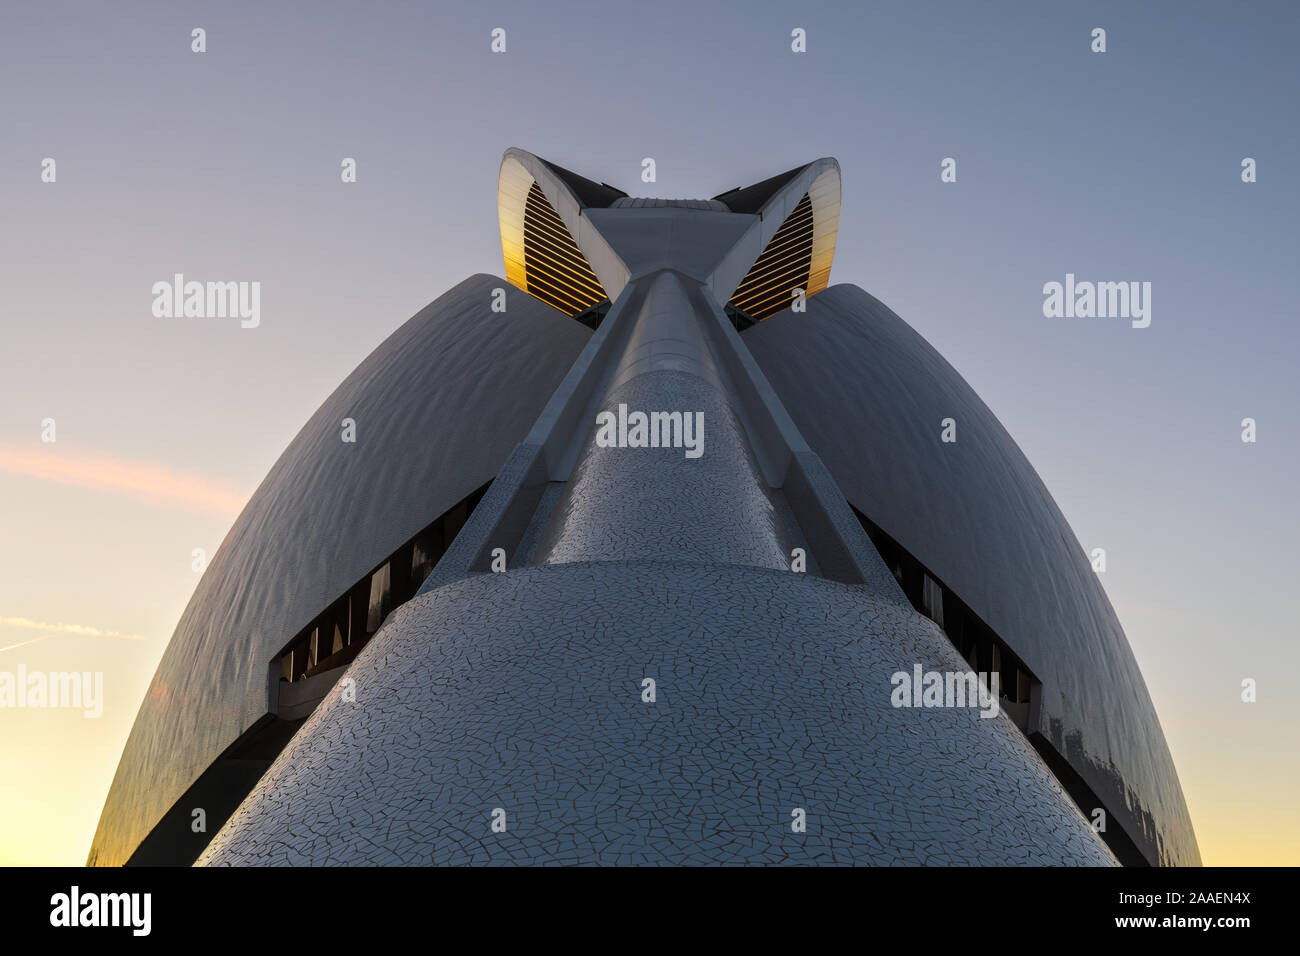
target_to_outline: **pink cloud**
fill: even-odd
[[[229,484],[153,462],[125,460],[60,450],[50,445],[39,449],[28,449],[0,446],[0,471],[47,480],[66,485],[115,492],[153,503],[233,517],[242,510],[248,495]]]

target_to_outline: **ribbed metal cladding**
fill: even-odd
[[[515,159],[507,157],[502,166],[498,198],[503,251],[507,281],[568,315],[578,315],[609,297],[561,218],[529,171]]]
[[[729,304],[756,319],[764,319],[786,308],[791,301],[791,290],[802,289],[808,295],[813,255],[814,227],[813,205],[809,195],[805,194],[778,230],[732,296]]]
[[[782,223],[729,301],[729,305],[756,320],[766,319],[791,306],[793,289],[802,289],[807,299],[827,289],[837,236],[840,213],[841,190],[838,166],[832,163],[816,176],[793,210]],[[767,209],[768,198],[761,209]]]
[[[524,211],[524,257],[527,280],[527,291],[570,315],[575,315],[604,300],[607,295],[567,228],[535,181],[529,190]]]

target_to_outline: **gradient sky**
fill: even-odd
[[[104,671],[106,704],[97,721],[68,710],[0,710],[0,863],[83,863],[122,746],[158,660],[196,583],[191,550],[215,551],[241,506],[309,415],[378,343],[425,304],[473,272],[502,273],[495,184],[502,151],[514,144],[635,195],[705,198],[829,154],[843,167],[843,213],[831,283],[855,283],[880,298],[933,343],[981,395],[1035,465],[1086,549],[1107,548],[1105,587],[1125,627],[1167,733],[1206,864],[1300,863],[1300,722],[1296,498],[1300,461],[1297,305],[1300,7],[1286,3],[691,3],[622,4],[10,3],[0,14],[0,669]],[[154,318],[150,286],[173,275],[262,282],[261,327],[241,330],[238,320]],[[1042,286],[1070,272],[1082,279],[1152,282],[1152,326],[1138,331],[1122,320],[1044,318]],[[342,157],[358,159],[358,183],[340,184]],[[957,159],[958,183],[939,183],[939,161]],[[1089,52],[1091,28],[1107,29],[1108,53]],[[489,53],[489,32],[507,29],[507,54]],[[808,30],[808,53],[790,53],[792,28]],[[190,52],[191,28],[207,29],[207,53]],[[644,156],[656,158],[658,182],[638,181]],[[1244,677],[1258,680],[1258,703],[1239,701]],[[1241,183],[1240,161],[1257,159],[1258,183]],[[1240,441],[1240,421],[1257,419],[1258,443]],[[40,182],[42,158],[57,160],[57,183]],[[57,443],[40,442],[44,418],[57,420]]]

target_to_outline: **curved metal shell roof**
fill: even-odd
[[[496,277],[480,273],[455,286],[397,329],[335,390],[286,449],[245,507],[202,577],[162,659],[128,739],[92,844],[90,862],[106,865],[122,864],[173,804],[231,743],[269,712],[270,660],[321,610],[439,514],[494,477],[516,444],[522,439],[592,333],[588,329]],[[507,311],[495,314],[489,307],[495,288],[507,289]],[[356,420],[356,444],[340,441],[341,419]]]
[[[1079,543],[1043,483],[1010,436],[961,376],[917,333],[878,300],[852,285],[837,285],[808,301],[805,315],[781,314],[747,330],[742,337],[812,449],[822,457],[849,502],[917,558],[994,630],[1043,682],[1038,732],[1095,793],[1150,863],[1198,865],[1199,851],[1178,779],[1157,715],[1123,630]],[[955,418],[958,441],[940,443],[940,421]]]

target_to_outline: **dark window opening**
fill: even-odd
[[[391,609],[392,590],[389,569],[391,564],[385,563],[370,576],[370,589],[366,625],[366,637],[377,632]]]
[[[300,632],[278,656],[279,680],[289,682],[300,681],[350,663],[396,607],[411,599],[423,584],[487,491],[490,482],[472,493],[436,519],[333,602]]]
[[[577,321],[595,331],[600,325],[610,310],[612,303],[608,298],[572,317]]]
[[[958,597],[914,557],[854,507],[854,513],[911,604],[940,627],[973,671],[978,674],[998,674],[1000,705],[1024,732],[1028,733],[1029,707],[1033,689],[1039,682],[1005,643]]]
[[[731,322],[737,332],[742,332],[751,327],[757,324],[759,320],[740,310],[730,303],[727,303],[724,307],[724,313]]]

